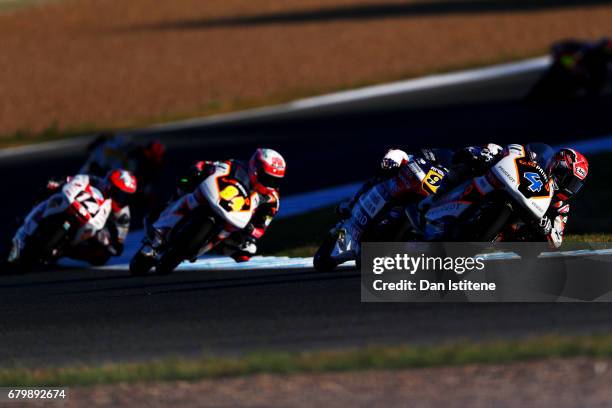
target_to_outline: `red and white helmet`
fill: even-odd
[[[121,169],[115,169],[108,172],[105,179],[106,181],[106,192],[113,202],[113,206],[122,207],[128,204],[130,196],[136,192],[137,188],[137,179],[131,172]]]
[[[258,148],[249,161],[249,174],[251,183],[255,190],[264,194],[277,190],[283,177],[285,176],[286,168],[286,164],[285,160],[279,153],[274,150],[265,148]]]
[[[575,195],[581,189],[588,174],[588,161],[581,153],[569,148],[561,148],[555,155],[549,167],[549,173],[553,179],[557,187],[559,199],[566,200]]]

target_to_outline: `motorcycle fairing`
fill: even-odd
[[[258,206],[259,202],[259,198],[258,194],[254,192],[249,194],[247,188],[236,178],[230,177],[231,167],[228,163],[220,163],[215,169],[212,174],[203,180],[196,191],[198,198],[202,198],[206,200],[216,215],[236,229],[242,229],[246,227],[250,221],[254,212]]]
[[[464,182],[439,199],[426,213],[425,218],[427,222],[436,222],[446,217],[457,218],[468,208],[482,197],[492,191],[501,189],[507,192],[513,199],[532,213],[537,218],[543,217],[548,209],[554,193],[551,180],[537,163],[526,161],[523,147],[519,145],[510,145],[507,149],[504,157],[490,169],[489,173]],[[530,177],[524,174],[534,172],[542,182],[541,192],[528,190],[531,184]],[[525,190],[529,191],[526,195]]]

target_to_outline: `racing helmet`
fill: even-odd
[[[259,192],[265,194],[277,190],[283,177],[285,176],[286,166],[285,159],[279,153],[274,150],[265,148],[258,148],[252,156],[249,162],[249,175],[250,181],[254,189]]]
[[[557,194],[561,200],[567,200],[580,191],[588,174],[588,161],[582,154],[573,149],[567,148],[561,148],[555,155],[551,161],[548,170],[558,190]]]
[[[126,206],[129,202],[131,195],[135,193],[137,189],[137,178],[130,172],[123,169],[115,169],[108,172],[105,178],[106,184],[106,194],[112,199],[114,208]]]

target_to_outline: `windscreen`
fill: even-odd
[[[531,153],[534,157],[533,158],[540,166],[540,167],[546,171],[554,156],[555,152],[552,147],[546,144],[542,143],[534,143],[527,145],[527,151]]]

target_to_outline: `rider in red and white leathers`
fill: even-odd
[[[174,227],[184,216],[188,212],[199,206],[198,200],[193,198],[193,193],[203,180],[215,171],[216,166],[220,164],[229,165],[232,172],[241,171],[249,175],[250,188],[259,195],[259,203],[248,225],[242,230],[232,233],[222,244],[223,253],[230,256],[237,262],[246,262],[257,252],[257,244],[278,212],[280,203],[278,187],[285,174],[286,166],[284,158],[277,152],[271,149],[259,148],[253,155],[248,164],[238,160],[214,161],[201,161],[192,166],[189,173],[179,179],[176,190],[169,205],[152,225],[154,234],[151,244],[154,249],[163,244],[166,233]]]
[[[131,216],[128,201],[131,196],[136,190],[136,178],[129,172],[117,169],[109,172],[105,178],[81,174],[60,179],[49,180],[44,190],[39,193],[36,206],[25,219],[23,224],[17,231],[13,239],[13,245],[8,261],[12,263],[17,263],[29,237],[35,232],[43,218],[49,203],[48,199],[57,193],[64,191],[70,196],[72,191],[79,192],[84,191],[95,195],[93,188],[111,200],[111,212],[103,229],[99,231],[95,236],[66,251],[63,255],[71,258],[83,260],[95,265],[101,265],[106,263],[110,257],[120,255],[123,251],[124,243],[129,230]],[[68,197],[72,200],[71,205],[80,205],[75,197]]]
[[[563,148],[558,151],[547,170],[554,180],[556,192],[545,216],[541,219],[537,228],[553,247],[558,248],[562,243],[564,231],[570,209],[568,202],[581,188],[588,174],[588,161],[583,155],[573,149]],[[442,193],[449,190],[467,178],[482,174],[502,156],[504,150],[501,146],[491,143],[484,146],[471,146],[454,152],[450,169],[443,180],[442,184],[431,198],[435,200]],[[397,170],[406,167],[413,161],[427,160],[436,163],[437,159],[434,150],[424,150],[418,155],[410,155],[399,149],[389,149],[381,161],[381,168],[388,176],[380,176],[365,184],[353,199],[339,206],[339,212],[346,215],[350,214],[350,209],[361,195],[378,183],[382,182],[395,175]],[[394,199],[415,192],[414,185],[402,183],[403,188],[394,190]]]

